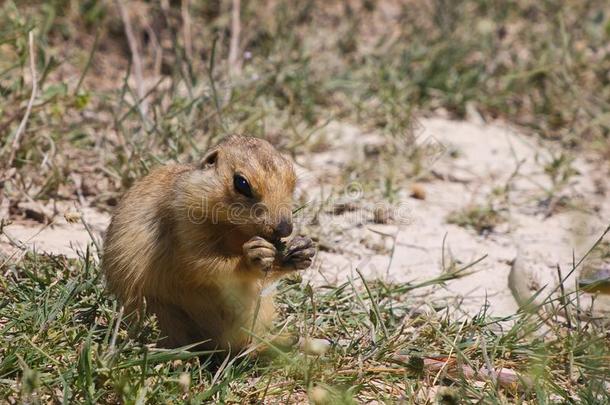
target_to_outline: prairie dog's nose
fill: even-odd
[[[276,227],[274,231],[274,236],[281,238],[289,236],[292,232],[293,231],[293,227],[292,223],[290,219],[282,218]]]

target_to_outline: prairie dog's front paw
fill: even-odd
[[[267,271],[271,269],[276,257],[276,249],[273,244],[258,236],[251,239],[243,245],[244,256],[249,267],[252,269]]]
[[[316,250],[314,243],[310,238],[304,237],[295,237],[289,244],[281,255],[280,261],[280,265],[283,269],[290,270],[302,270],[311,266]]]

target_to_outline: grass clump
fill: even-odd
[[[89,254],[78,260],[29,253],[16,263],[2,265],[3,279],[0,310],[0,395],[10,403],[61,403],[212,402],[219,403],[278,402],[351,403],[402,399],[410,403],[430,403],[448,396],[467,403],[503,403],[507,401],[534,400],[539,402],[580,400],[601,403],[610,398],[604,385],[609,375],[610,352],[602,321],[592,319],[579,321],[578,297],[548,297],[546,304],[557,308],[561,303],[571,322],[550,321],[526,311],[501,319],[489,317],[484,308],[473,318],[457,318],[452,305],[437,301],[432,307],[423,298],[448,279],[461,276],[459,272],[420,284],[348,283],[338,286],[313,288],[296,280],[287,280],[280,285],[279,304],[283,326],[304,338],[324,338],[332,342],[331,350],[321,355],[309,355],[293,350],[268,359],[234,359],[219,365],[211,360],[211,354],[155,349],[156,329],[153,318],[139,325],[128,326],[122,313],[105,293],[97,265]],[[494,369],[495,377],[487,377],[472,371]],[[507,383],[500,374],[509,372],[515,378]],[[558,308],[550,317],[561,317]]]
[[[125,22],[115,2],[93,1],[5,1],[0,8],[0,95],[5,101],[0,108],[0,155],[6,159],[30,95],[28,32],[33,31],[39,91],[15,154],[14,172],[4,187],[10,198],[73,199],[81,184],[68,174],[85,175],[88,190],[101,208],[115,204],[117,195],[159,161],[196,161],[209,143],[228,133],[246,133],[267,138],[292,154],[317,147],[309,141],[312,129],[323,127],[329,120],[345,120],[379,132],[407,147],[407,156],[417,156],[415,114],[435,112],[462,119],[475,114],[486,120],[505,119],[532,133],[559,142],[568,151],[590,150],[603,157],[610,153],[607,113],[610,90],[607,41],[610,11],[603,0],[562,3],[519,1],[494,5],[473,1],[396,4],[389,1],[351,1],[339,6],[311,0],[295,5],[284,0],[271,1],[264,7],[242,2],[238,62],[229,59],[232,34],[230,9],[215,2],[181,4],[159,1],[135,1],[126,6],[130,18]],[[130,44],[127,26],[131,28],[135,43]],[[405,171],[417,173],[417,164]]]
[[[498,224],[505,222],[505,218],[501,212],[493,207],[489,204],[485,205],[474,205],[466,207],[464,209],[452,212],[447,218],[447,223],[458,225],[458,226],[471,228],[475,230],[480,234],[486,234],[492,232]]]

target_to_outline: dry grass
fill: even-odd
[[[564,153],[546,168],[558,189],[569,176],[570,156],[583,151],[596,159],[601,171],[609,171],[610,11],[606,1],[415,1],[372,0],[337,2],[275,0],[270,2],[131,1],[121,10],[114,1],[96,0],[6,1],[0,7],[0,157],[11,164],[0,172],[0,215],[21,216],[19,201],[79,201],[110,211],[123,191],[155,165],[168,161],[195,162],[211,142],[229,133],[244,133],[267,138],[287,153],[302,154],[325,147],[313,134],[331,120],[342,120],[383,133],[389,146],[398,138],[408,149],[383,149],[384,171],[365,165],[347,168],[388,200],[418,172],[421,153],[413,141],[414,113],[508,120],[531,134],[558,142]],[[447,303],[423,303],[415,285],[345,285],[315,290],[290,281],[282,285],[281,308],[289,328],[303,335],[328,338],[335,343],[327,355],[310,357],[293,351],[266,362],[230,362],[217,369],[208,368],[208,357],[180,351],[165,352],[154,349],[154,321],[128,334],[114,303],[104,295],[95,256],[74,260],[28,253],[21,261],[0,259],[0,395],[11,403],[32,402],[244,402],[311,401],[317,403],[381,401],[506,403],[511,402],[603,403],[608,400],[609,340],[601,320],[581,320],[576,296],[552,296],[546,301],[557,309],[541,319],[537,314],[519,313],[508,319],[491,319],[484,312],[472,319],[458,319]],[[528,378],[526,382],[504,387],[495,376],[485,379],[461,374],[462,366],[510,369]],[[461,223],[484,229],[498,222],[492,211],[484,209],[462,215]],[[448,365],[435,372],[426,367],[426,359],[440,359]],[[230,7],[242,3],[239,22]],[[34,59],[27,40],[30,31],[33,35]],[[39,89],[32,98],[33,77]]]
[[[142,400],[162,403],[173,402],[284,403],[309,400],[315,403],[344,403],[397,400],[407,403],[432,403],[443,398],[450,403],[564,402],[601,403],[610,400],[606,385],[609,373],[610,353],[603,321],[589,318],[578,305],[579,294],[564,295],[561,288],[546,299],[544,307],[502,319],[492,318],[484,312],[473,318],[458,317],[453,304],[422,300],[421,287],[437,286],[468,271],[469,265],[422,284],[389,285],[378,283],[359,284],[356,280],[334,287],[313,288],[293,280],[284,281],[279,295],[283,326],[305,338],[324,338],[333,342],[330,350],[320,355],[308,355],[296,351],[278,352],[273,359],[233,360],[218,365],[209,354],[161,350],[154,347],[156,333],[154,318],[139,326],[128,328],[114,302],[107,297],[94,260],[88,253],[78,261],[29,253],[22,261],[3,266],[7,278],[3,281],[0,311],[0,336],[4,342],[0,350],[0,392],[10,403],[37,402],[137,403]]]

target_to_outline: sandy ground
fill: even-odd
[[[416,186],[426,194],[424,199],[413,198],[407,188],[397,192],[398,199],[389,210],[394,218],[387,224],[377,224],[370,220],[375,201],[359,190],[356,182],[350,186],[348,209],[341,213],[322,210],[317,220],[322,224],[321,249],[311,270],[303,276],[315,284],[332,284],[359,279],[356,268],[367,278],[389,281],[423,281],[440,275],[445,269],[462,267],[484,257],[469,269],[473,274],[449,282],[443,287],[418,292],[430,303],[461,303],[460,310],[473,316],[487,305],[487,311],[499,316],[513,314],[519,307],[509,285],[509,274],[513,271],[511,284],[523,294],[533,294],[536,289],[557,284],[557,264],[566,273],[570,270],[573,254],[579,259],[610,223],[610,180],[599,173],[597,163],[578,157],[570,164],[575,171],[566,184],[551,193],[552,183],[544,168],[559,151],[521,135],[505,125],[450,121],[442,118],[426,118],[419,121],[417,142],[432,146],[432,153],[424,161],[425,178]],[[307,200],[324,200],[326,208],[344,204],[344,200],[327,202],[331,190],[338,190],[337,176],[345,167],[364,158],[366,151],[379,145],[381,138],[374,134],[364,133],[356,127],[340,123],[332,123],[319,135],[330,141],[330,148],[312,156],[296,156],[300,191]],[[75,256],[91,242],[90,234],[81,223],[69,223],[60,215],[55,215],[52,226],[43,226],[33,221],[15,221],[4,230],[12,239],[39,251]],[[491,232],[484,234],[446,222],[449,213],[474,205],[487,204],[492,199],[506,219]],[[92,233],[100,241],[109,220],[108,215],[87,207],[61,207],[70,212],[80,210]],[[13,255],[21,254],[1,235],[0,250]],[[565,285],[574,286],[575,282],[572,276]]]
[[[461,309],[470,314],[477,313],[488,302],[488,311],[498,316],[509,315],[519,308],[507,283],[515,259],[520,258],[512,280],[521,293],[529,296],[544,285],[555,286],[558,280],[557,265],[567,274],[571,267],[573,250],[577,258],[581,257],[601,234],[610,220],[610,200],[604,191],[610,183],[607,178],[596,177],[596,163],[577,158],[571,165],[577,172],[554,196],[571,202],[574,206],[552,209],[555,200],[548,201],[545,190],[552,188],[551,180],[543,168],[558,152],[536,143],[505,126],[453,121],[438,118],[422,119],[418,142],[437,143],[443,146],[444,152],[432,158],[427,169],[434,174],[434,179],[421,184],[427,197],[423,200],[410,198],[406,189],[401,196],[400,211],[407,214],[406,225],[370,225],[345,227],[337,241],[374,239],[380,232],[391,235],[393,250],[388,254],[381,255],[363,245],[350,247],[351,254],[321,252],[317,277],[338,283],[349,277],[357,278],[356,267],[367,277],[383,279],[389,281],[422,281],[441,274],[453,260],[461,267],[485,256],[483,260],[471,268],[474,274],[447,283],[446,288],[435,291],[429,299],[442,298],[461,303]],[[506,190],[502,210],[507,220],[486,236],[446,222],[449,213],[477,204],[487,204],[492,193],[497,189]],[[326,152],[329,166],[339,165],[346,146],[339,146],[336,150]],[[358,133],[357,129],[343,126],[344,137],[348,139]],[[311,171],[315,172],[315,167],[324,166],[324,162],[313,162]],[[576,281],[571,276],[565,285],[574,286]]]

